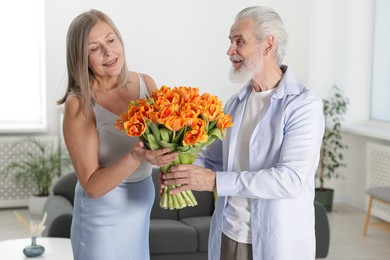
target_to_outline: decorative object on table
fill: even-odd
[[[115,126],[120,130],[124,130],[130,136],[139,137],[148,149],[153,150],[163,148],[169,148],[173,151],[179,151],[178,159],[167,166],[161,168],[162,172],[166,173],[171,166],[182,164],[192,164],[202,148],[212,143],[218,139],[223,139],[227,128],[233,126],[231,116],[223,113],[222,102],[215,96],[210,95],[209,93],[199,94],[199,88],[182,86],[171,88],[167,86],[163,86],[159,89],[154,91],[150,97],[145,98],[130,102],[128,111],[122,113]],[[160,206],[165,209],[179,209],[188,206],[196,206],[197,202],[191,190],[172,195],[168,192],[177,187],[174,185],[170,185],[165,187],[162,197],[160,201]]]
[[[328,212],[332,212],[333,194],[333,189],[323,187],[325,179],[337,178],[341,177],[338,171],[338,168],[347,166],[343,161],[343,150],[349,148],[345,143],[344,145],[342,138],[341,125],[348,107],[349,101],[345,96],[342,90],[337,84],[333,84],[331,94],[329,98],[323,100],[323,106],[325,121],[325,132],[322,141],[319,166],[316,177],[317,177],[320,183],[319,187],[315,191],[315,200],[323,204]]]
[[[31,245],[25,247],[23,250],[24,255],[28,257],[36,257],[41,255],[44,253],[45,249],[42,245],[38,245],[36,242],[36,237],[32,236],[34,237],[31,237],[32,241]]]
[[[37,194],[32,194],[28,203],[29,209],[32,214],[38,215],[42,215],[43,211],[43,207],[49,193],[54,178],[59,177],[64,169],[70,168],[71,162],[69,157],[64,147],[60,146],[54,147],[54,145],[51,147],[38,139],[34,137],[28,136],[19,143],[29,142],[32,148],[20,154],[20,149],[15,148],[15,152],[10,154],[12,163],[11,163],[4,168],[4,173],[12,175],[14,181],[18,184],[25,186],[28,184],[33,183],[36,189]],[[17,142],[16,146],[20,144]]]
[[[37,237],[41,236],[41,235],[45,228],[46,228],[44,224],[46,220],[47,216],[47,214],[45,211],[42,221],[38,223],[33,223],[35,222],[31,221],[29,226],[24,219],[17,211],[14,212],[18,220],[23,227],[24,227],[31,237],[31,245],[27,246],[23,249],[23,253],[28,257],[36,257],[41,255],[44,253],[45,249],[42,245],[38,245],[36,241]]]

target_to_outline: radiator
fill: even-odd
[[[366,156],[367,164],[367,188],[371,187],[380,186],[390,186],[390,146],[368,142],[367,145],[367,152]],[[388,204],[382,203],[374,200],[371,214],[383,220],[390,221],[390,205]]]
[[[29,197],[36,192],[36,189],[31,182],[25,185],[25,186],[15,183],[12,176],[12,171],[5,175],[4,168],[14,160],[22,160],[26,158],[26,152],[30,152],[34,153],[36,148],[30,142],[23,142],[26,137],[1,137],[0,135],[0,208],[21,207],[27,206]],[[46,136],[37,138],[37,139],[45,144],[50,149],[55,148],[58,143],[58,136]]]

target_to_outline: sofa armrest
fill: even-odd
[[[72,216],[73,211],[73,207],[69,200],[64,197],[57,195],[51,195],[47,200],[44,206],[44,212],[47,212],[47,218],[45,224],[46,228],[43,232],[42,236],[49,236],[49,232],[53,227],[52,228],[53,223],[59,216],[66,215],[70,215]],[[66,229],[71,227],[64,227],[66,226],[62,227],[62,228]]]
[[[71,230],[72,216],[71,214],[62,214],[57,217],[52,223],[52,224],[48,230],[48,237],[70,238],[71,234]]]
[[[316,201],[314,201],[315,211],[315,224],[316,246],[316,259],[319,258],[326,258],[328,254],[330,242],[330,228],[327,215],[327,212],[324,206],[320,203]]]

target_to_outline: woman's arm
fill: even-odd
[[[84,117],[82,107],[82,100],[77,96],[70,96],[66,102],[64,115],[63,128],[65,142],[79,181],[84,190],[92,197],[96,198],[105,194],[113,189],[139,167],[142,160],[147,160],[156,165],[161,166],[167,164],[176,158],[176,154],[165,154],[170,151],[168,148],[159,150],[151,151],[143,149],[143,145],[140,143],[134,147],[131,151],[111,166],[106,168],[100,168],[98,160],[98,136],[96,130],[95,121],[91,111]]]

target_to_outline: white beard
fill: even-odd
[[[259,70],[262,66],[263,65],[263,61],[258,55],[254,55],[254,56],[250,58],[246,61],[244,60],[241,68],[236,70],[233,65],[230,70],[229,79],[234,83],[241,83],[246,82],[253,78],[254,76]],[[239,55],[235,54],[230,58],[237,59],[244,59]]]

